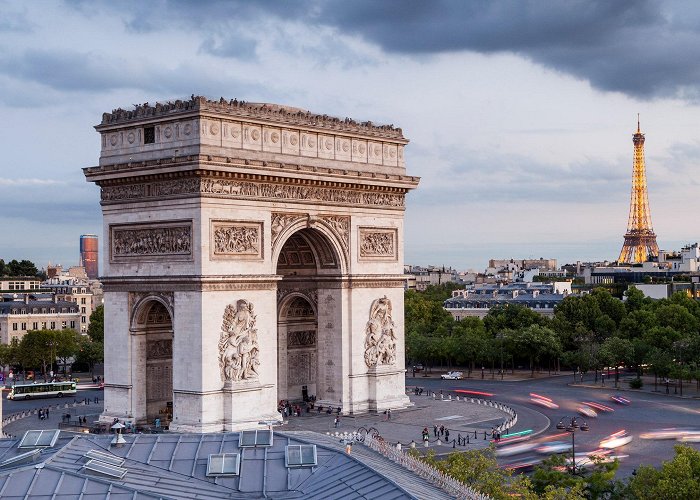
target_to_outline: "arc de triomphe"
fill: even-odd
[[[277,401],[316,397],[317,404],[341,408],[347,414],[407,406],[404,380],[403,269],[403,226],[405,194],[418,185],[418,178],[406,175],[403,150],[408,141],[397,128],[334,118],[284,106],[193,97],[189,100],[136,106],[134,110],[104,113],[100,124],[101,150],[99,166],[83,169],[87,180],[100,186],[103,217],[105,317],[105,408],[101,419],[151,423],[157,418],[174,430],[204,432],[240,429],[278,418]]]

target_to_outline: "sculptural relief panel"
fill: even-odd
[[[261,150],[262,142],[262,130],[261,126],[247,124],[243,124],[242,130],[243,134],[242,145],[243,149],[257,150],[257,151]]]
[[[288,385],[297,385],[308,384],[316,382],[316,356],[315,352],[290,352],[288,358],[288,366],[287,370],[288,376]]]
[[[255,221],[244,221],[212,220],[210,227],[210,257],[213,259],[263,259],[263,223]]]
[[[360,140],[356,139],[352,139],[352,157],[353,161],[358,161],[363,163],[367,162],[367,141]]]
[[[192,221],[177,221],[172,222],[137,224],[110,225],[110,258],[112,262],[136,260],[166,259],[171,260],[191,260],[193,255],[192,250]]]
[[[281,131],[279,128],[263,127],[262,136],[263,134],[263,151],[274,152],[281,153],[282,140]]]
[[[317,140],[318,144],[318,158],[332,159],[334,156],[334,146],[335,142],[334,137],[330,135],[318,134]]]
[[[282,130],[282,152],[288,154],[298,155],[300,151],[300,132],[293,130]]]
[[[375,300],[371,303],[369,318],[365,330],[365,351],[364,356],[365,362],[368,368],[373,368],[379,365],[394,365],[396,362],[396,355],[397,339],[395,329],[395,325],[392,318],[392,305],[390,300],[385,296]]]
[[[359,260],[398,260],[398,232],[396,228],[358,227],[359,235],[358,241],[359,247]]]
[[[259,345],[253,304],[246,299],[239,299],[236,303],[232,303],[226,306],[223,317],[219,342],[219,362],[221,379],[224,383],[229,385],[234,382],[250,380],[257,380],[259,376]]]
[[[229,147],[240,148],[242,147],[242,126],[240,122],[223,122],[222,139],[222,144]]]

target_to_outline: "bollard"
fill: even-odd
[[[459,401],[460,401],[460,396],[456,396],[456,400]]]
[[[448,400],[452,401],[450,400],[452,400],[452,395],[448,395]]]
[[[415,441],[412,440],[409,447],[413,449],[417,448],[416,447],[416,445]]]

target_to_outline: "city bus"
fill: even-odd
[[[76,382],[50,382],[48,383],[37,383],[17,385],[13,385],[6,399],[14,400],[53,397],[62,397],[65,395],[76,395]]]

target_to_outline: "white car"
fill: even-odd
[[[463,373],[458,371],[451,371],[449,372],[440,376],[444,380],[461,380],[463,377]]]

